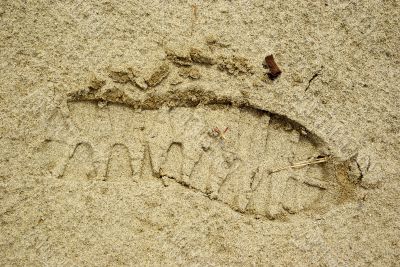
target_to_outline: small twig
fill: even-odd
[[[214,137],[218,137],[223,140],[225,139],[225,133],[228,131],[229,127],[226,127],[224,131],[221,131],[218,127],[214,127],[216,128],[213,128],[210,134],[210,135]]]
[[[322,163],[326,162],[332,157],[328,156],[323,156],[325,157],[320,157],[309,159],[311,160],[302,161],[291,164],[291,165],[279,168],[272,171],[270,172],[273,173],[288,169],[298,168],[310,165]]]
[[[192,6],[192,12],[191,27],[191,35],[193,35],[194,30],[196,21],[197,19],[197,6],[198,5],[194,4]]]
[[[315,73],[314,74],[308,82],[308,84],[306,88],[305,87],[305,92],[308,90],[313,80],[318,77],[321,73],[322,72],[323,66],[322,66],[320,70],[319,70]]]

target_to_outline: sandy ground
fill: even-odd
[[[0,135],[0,266],[115,266],[123,265],[256,266],[397,266],[400,259],[399,189],[400,113],[399,89],[400,5],[398,1],[309,1],[171,1],[167,3],[151,1],[21,1],[2,0],[0,4],[0,88],[1,110]],[[264,57],[272,53],[282,71],[281,76],[271,82],[262,65]],[[306,166],[289,168],[304,161]]]

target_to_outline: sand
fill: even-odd
[[[160,266],[283,266],[395,266],[400,259],[399,190],[400,111],[399,106],[399,3],[395,1],[342,2],[210,1],[127,2],[107,1],[2,1],[0,8],[1,29],[0,76],[1,121],[0,126],[0,266]],[[272,54],[282,73],[271,81],[263,64],[265,56]]]

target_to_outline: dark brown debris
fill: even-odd
[[[279,68],[274,59],[274,58],[272,54],[265,57],[265,62],[264,67],[269,69],[269,72],[267,73],[268,77],[272,80],[276,79],[282,72]]]

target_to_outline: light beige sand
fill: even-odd
[[[334,0],[328,2],[218,1],[162,2],[72,1],[54,3],[47,1],[4,1],[0,3],[1,36],[0,87],[1,111],[0,160],[0,266],[79,266],[158,265],[223,266],[284,265],[351,266],[356,265],[395,266],[400,259],[399,188],[400,113],[399,104],[399,29],[400,7],[397,1],[351,3]],[[269,80],[262,65],[264,57],[272,53],[283,72],[275,81]]]

